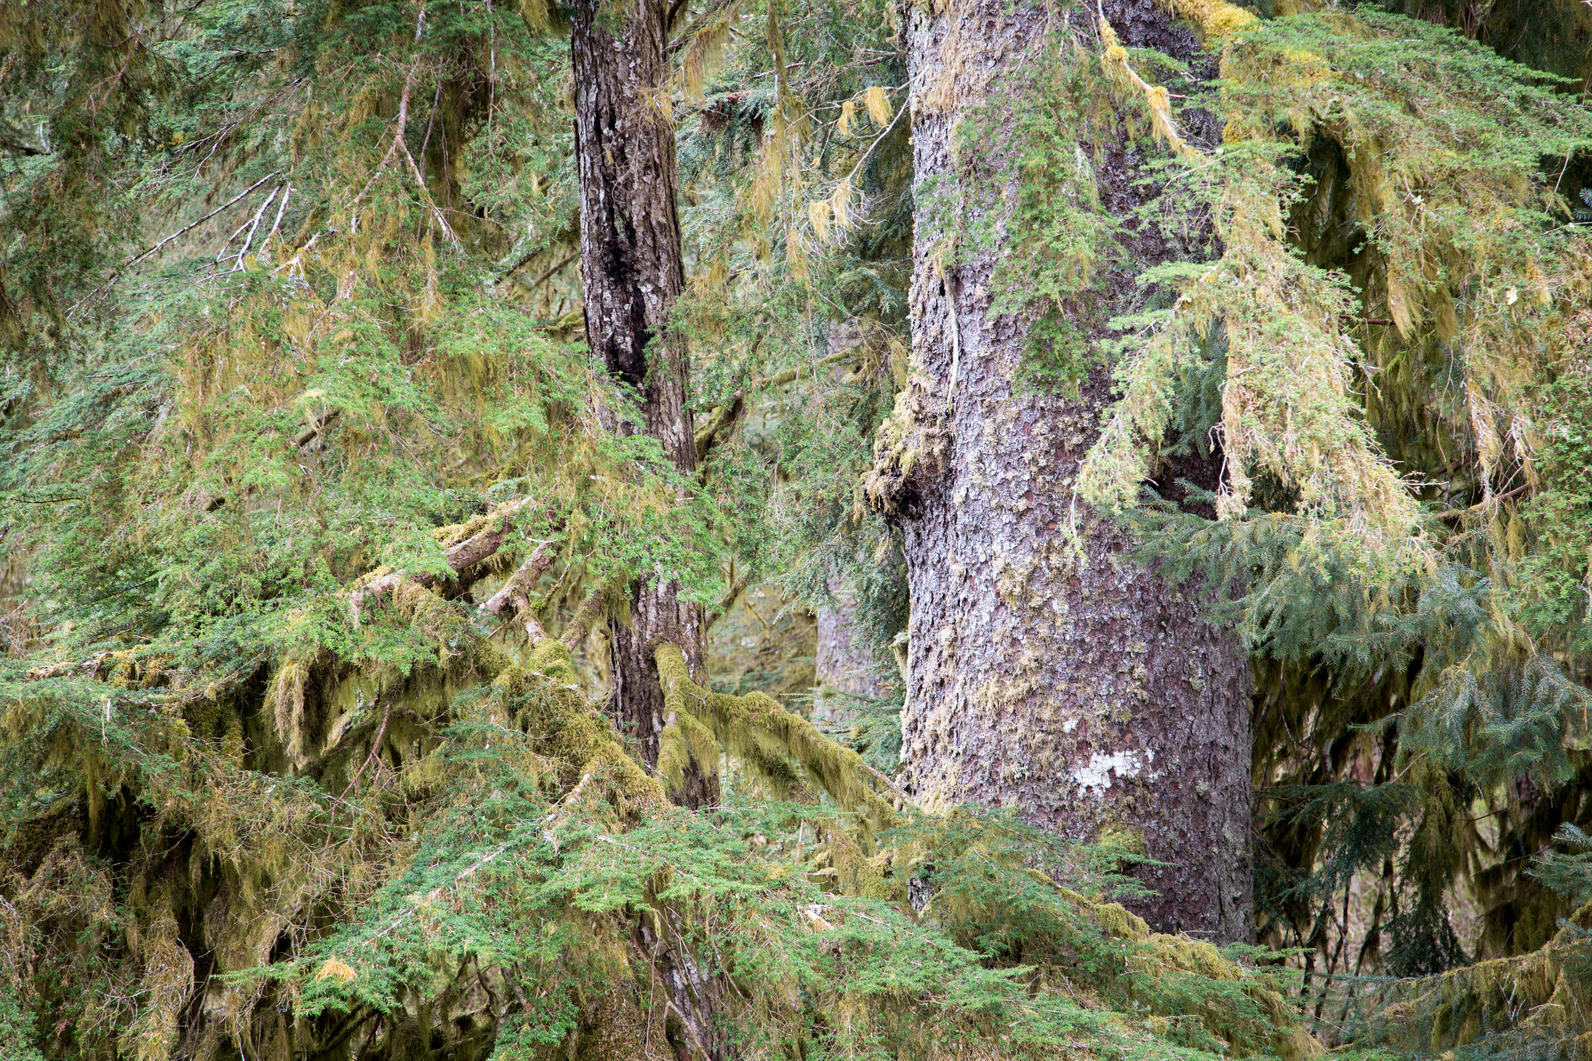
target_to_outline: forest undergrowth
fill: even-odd
[[[1592,1058],[1592,110],[1592,7],[1559,1],[1348,3],[1157,0],[1017,5],[1010,71],[959,69],[958,48],[996,17],[971,0],[674,0],[566,6],[421,0],[38,0],[0,10],[0,1057],[22,1061],[469,1061],[568,1058]],[[955,418],[981,384],[960,343],[983,328],[1025,336],[1014,392],[1075,410],[1073,526],[1046,527],[1046,563],[1146,564],[1239,646],[1252,731],[1253,908],[1237,941],[1155,930],[1144,918],[1146,868],[1165,868],[1129,816],[1079,836],[1043,830],[1023,805],[919,806],[903,766],[902,704],[926,649],[911,642],[904,533],[968,439]],[[593,355],[592,269],[653,290],[581,232],[595,177],[578,140],[570,40],[652,32],[664,79],[633,92],[612,130],[667,130],[679,290],[658,330],[616,313],[656,363],[632,379]],[[662,707],[653,733],[624,714],[615,646],[662,594],[704,629],[645,645]],[[954,141],[957,173],[988,199],[952,208],[915,177],[914,132],[976,83],[991,95]],[[809,616],[844,608],[865,692],[830,685]],[[954,375],[942,387],[912,335],[926,297],[947,302]],[[1084,770],[1040,755],[1015,721],[1003,762],[1064,780]],[[993,609],[1059,612],[1003,568]],[[1114,724],[1162,695],[1126,664]],[[1197,44],[1184,59],[1136,40],[1168,25]],[[1104,522],[1134,544],[1120,555],[1085,555]],[[950,211],[946,246],[914,245],[932,211]],[[982,292],[956,294],[981,254],[1000,260]],[[960,676],[997,699],[1018,674]],[[922,84],[926,48],[957,76]],[[991,305],[965,334],[955,298]],[[664,382],[685,398],[659,430]]]

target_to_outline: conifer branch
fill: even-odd
[[[464,533],[473,527],[479,527],[444,550],[444,558],[449,574],[423,573],[413,574],[402,571],[386,571],[370,576],[349,594],[349,607],[354,623],[358,625],[364,608],[388,595],[402,583],[410,582],[429,589],[447,578],[461,576],[496,553],[509,537],[517,521],[532,503],[530,499],[520,499],[496,507],[484,516],[462,525],[437,531],[439,539]]]

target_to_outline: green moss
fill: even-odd
[[[879,792],[893,792],[893,787],[856,753],[822,734],[811,722],[780,707],[773,699],[760,692],[739,696],[710,692],[690,680],[683,656],[677,647],[663,642],[654,652],[669,711],[680,718],[698,719],[729,755],[761,760],[772,753],[791,758],[822,791],[848,809],[864,811],[876,828],[890,824],[895,813],[892,803]]]

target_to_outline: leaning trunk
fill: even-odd
[[[680,231],[676,205],[677,172],[673,129],[668,115],[667,2],[635,0],[623,18],[598,0],[576,0],[572,44],[576,101],[575,140],[581,191],[581,256],[588,344],[610,374],[639,395],[644,422],[613,425],[623,432],[643,431],[659,441],[685,483],[695,475],[696,461],[691,414],[686,404],[686,360],[681,343],[667,332],[671,307],[684,286]],[[696,680],[702,680],[704,621],[701,606],[682,600],[677,582],[648,576],[631,585],[630,616],[612,622],[612,713],[622,732],[634,740],[647,765],[656,765],[666,707],[651,654],[658,641],[679,645]],[[687,794],[692,803],[715,796],[699,776]]]
[[[1035,391],[1016,382],[1035,324],[1022,313],[992,313],[992,278],[1006,238],[1002,188],[990,188],[991,152],[1020,151],[1019,137],[957,135],[959,124],[1023,104],[1009,97],[1057,21],[1047,5],[999,0],[954,0],[946,5],[912,5],[909,29],[917,215],[912,303],[914,382],[881,440],[874,499],[903,528],[912,604],[902,753],[908,788],[924,806],[975,803],[1015,809],[1049,832],[1081,840],[1123,839],[1167,866],[1140,869],[1142,880],[1159,894],[1135,904],[1155,928],[1232,939],[1251,937],[1249,672],[1237,641],[1204,620],[1196,597],[1127,556],[1128,536],[1075,499],[1073,484],[1109,394],[1109,369],[1096,363],[1074,396]],[[1145,195],[1134,180],[1148,161],[1106,113],[1081,154],[1093,164],[1102,202],[1124,225],[1131,258],[1153,263],[1178,253],[1168,237],[1129,216]],[[1110,0],[1103,9],[1125,44],[1198,60],[1192,37],[1149,0]],[[1108,277],[1105,297],[1126,309],[1132,278]],[[958,220],[996,237],[957,245]],[[1097,315],[1078,313],[1073,323],[1098,337]]]

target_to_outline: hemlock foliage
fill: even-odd
[[[688,352],[699,474],[682,482],[626,390],[585,351],[567,12],[543,3],[39,0],[0,10],[0,940],[0,1052],[23,1061],[86,1059],[897,1057],[1592,1056],[1592,226],[1592,15],[1583,4],[1156,1],[1195,29],[1207,70],[1124,45],[1099,5],[1055,3],[1045,57],[986,120],[1026,146],[946,255],[1006,240],[995,313],[1038,319],[1025,386],[1066,398],[1105,365],[1116,384],[1078,498],[1133,525],[1142,550],[1241,635],[1254,663],[1257,948],[1160,935],[1133,915],[1133,823],[1087,844],[1059,841],[998,810],[918,811],[893,784],[906,609],[899,530],[868,507],[870,475],[908,475],[925,454],[903,397],[915,371],[907,316],[914,210],[955,208],[914,183],[902,7],[886,3],[680,2],[669,14],[675,79],[653,107],[676,130],[687,282],[671,331]],[[604,715],[608,623],[623,622],[634,579],[675,580],[716,625],[709,687],[666,642],[654,654],[670,714],[650,771]],[[886,692],[827,736],[804,717],[812,654],[801,612],[848,606]],[[1156,217],[1118,217],[1093,176],[1111,148],[1150,158]],[[1147,223],[1187,254],[1145,271],[1120,233]],[[1135,312],[1100,321],[1100,286],[1136,275]],[[718,775],[721,805],[678,806],[699,771]],[[1129,125],[1129,144],[1103,144],[1108,115]],[[961,130],[976,169],[980,129]]]

